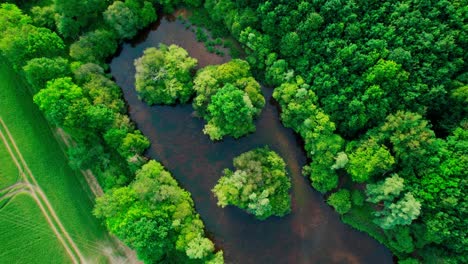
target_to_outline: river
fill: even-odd
[[[138,99],[134,86],[134,60],[142,55],[144,48],[157,47],[159,43],[176,44],[186,49],[191,56],[198,59],[199,67],[227,62],[229,58],[208,53],[203,44],[196,41],[195,34],[185,28],[183,24],[173,18],[164,17],[150,28],[139,34],[133,41],[123,44],[120,51],[110,64],[111,73],[122,90],[129,107],[129,114],[138,127],[150,140],[152,144],[146,155],[164,164],[184,188],[191,192],[197,210],[205,223],[208,234],[219,248],[223,249],[226,263],[255,264],[272,263],[392,263],[392,256],[389,250],[367,235],[355,230],[341,222],[337,213],[326,204],[322,195],[311,187],[309,181],[301,175],[301,169],[307,160],[300,141],[291,129],[284,128],[280,122],[278,108],[271,96],[272,89],[262,88],[267,103],[256,123],[257,132],[236,140],[228,138],[220,142],[213,143],[202,131],[204,121],[193,116],[193,110],[190,104],[173,106],[157,106],[149,107]],[[216,200],[211,191],[222,173],[223,168],[232,168],[232,159],[242,153],[265,144],[282,156],[287,163],[292,182],[292,214],[282,218],[274,217],[265,221],[258,221],[243,211],[232,206],[222,209],[216,205]]]

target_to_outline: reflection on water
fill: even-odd
[[[191,192],[197,209],[206,225],[207,230],[217,246],[224,250],[226,263],[392,263],[392,257],[388,249],[366,235],[352,229],[341,222],[338,215],[324,201],[322,196],[312,189],[309,182],[301,175],[301,168],[307,161],[300,142],[290,129],[284,128],[280,122],[277,108],[271,96],[271,89],[262,88],[268,103],[256,123],[258,131],[238,140],[227,138],[221,142],[213,143],[202,132],[203,120],[193,117],[191,105],[166,106],[149,107],[138,100],[134,87],[134,60],[142,55],[144,48],[158,46],[159,43],[176,44],[188,50],[190,56],[197,58],[201,67],[211,64],[221,64],[229,59],[207,53],[203,44],[196,41],[195,34],[185,28],[183,24],[173,19],[164,18],[150,29],[140,34],[133,42],[124,44],[119,55],[111,61],[111,73],[122,88],[129,106],[130,116],[140,130],[153,142],[147,155],[160,161],[169,169],[184,188]],[[234,207],[219,208],[211,191],[222,173],[223,168],[232,166],[232,159],[241,153],[267,144],[286,160],[292,180],[292,214],[282,218],[272,218],[262,222]]]

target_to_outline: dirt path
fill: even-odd
[[[125,259],[120,259],[113,254],[111,249],[106,249],[105,255],[107,255],[113,264],[114,263],[139,264],[143,262],[138,260],[137,256],[135,251],[130,248],[121,241],[115,236],[111,235],[111,237],[117,246],[125,255]],[[87,169],[88,170],[81,170],[81,174],[82,173],[91,190],[95,197],[101,197],[104,193],[102,188],[94,175],[91,170]],[[73,143],[69,136],[60,127],[56,131],[58,135],[67,147],[73,146]]]
[[[95,197],[99,197],[103,195],[104,193],[102,188],[98,182],[92,171],[88,169],[89,170],[81,170],[81,172],[89,186]],[[73,145],[72,141],[68,135],[60,128],[59,127],[56,131],[58,135],[67,147],[69,147]],[[62,149],[65,154],[66,154],[66,151]]]
[[[25,184],[23,182],[19,181],[14,184],[9,186],[2,189],[0,189],[0,194],[5,193],[5,194],[12,191],[12,189],[19,188],[24,188]],[[4,199],[2,197],[4,196],[0,195],[0,200]]]
[[[18,169],[24,181],[29,188],[31,197],[35,200],[49,225],[61,243],[64,247],[74,263],[84,263],[86,262],[84,257],[79,249],[64,227],[43,191],[39,186],[34,176],[25,161],[4,121],[0,117],[0,137],[5,145],[11,157]]]
[[[6,200],[10,199],[19,194],[23,193],[30,194],[30,190],[24,187],[20,187],[17,189],[12,189],[10,190],[5,194],[0,197],[0,201],[5,200]],[[9,201],[6,202],[8,203],[2,204],[0,205],[0,209],[1,209],[8,205]]]

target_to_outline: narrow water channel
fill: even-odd
[[[185,28],[182,23],[171,18],[164,17],[132,42],[124,44],[120,52],[111,62],[111,72],[119,86],[122,87],[131,117],[141,131],[150,139],[152,144],[147,155],[161,162],[168,168],[183,187],[191,193],[197,209],[206,225],[206,229],[216,245],[224,250],[226,263],[254,264],[287,263],[392,263],[392,256],[389,250],[365,234],[355,230],[341,222],[338,215],[324,201],[321,195],[311,187],[309,181],[301,175],[301,169],[307,160],[301,144],[291,129],[284,128],[280,122],[277,108],[271,96],[272,89],[262,88],[267,104],[256,124],[258,131],[238,140],[229,138],[221,142],[213,143],[202,133],[203,121],[192,116],[193,108],[189,105],[148,107],[138,99],[134,86],[134,59],[139,58],[147,47],[156,47],[159,43],[176,44],[186,49],[191,56],[198,59],[200,67],[226,62],[230,58],[217,56],[206,51],[203,44],[196,41],[195,34]],[[219,208],[211,191],[222,173],[223,168],[232,167],[232,158],[253,148],[268,145],[285,159],[293,182],[292,195],[293,209],[291,214],[283,218],[273,218],[262,222],[234,207]]]

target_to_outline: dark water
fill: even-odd
[[[216,245],[224,250],[226,263],[379,263],[392,263],[392,256],[388,249],[363,233],[354,230],[342,223],[337,215],[323,200],[322,196],[311,187],[309,182],[301,174],[301,169],[307,160],[300,143],[291,130],[283,127],[279,120],[278,111],[271,97],[272,91],[266,88],[262,89],[268,103],[256,123],[257,132],[237,140],[229,139],[216,143],[211,142],[202,132],[203,121],[192,116],[192,105],[174,106],[159,106],[149,107],[138,100],[134,87],[134,71],[133,61],[142,55],[144,49],[161,43],[178,45],[188,50],[191,56],[197,58],[201,67],[211,64],[219,64],[229,60],[206,52],[202,43],[196,42],[195,35],[179,22],[164,19],[131,43],[124,44],[120,54],[111,61],[111,71],[117,82],[122,88],[130,109],[130,115],[140,130],[153,142],[147,155],[160,161],[170,170],[184,188],[191,192],[197,209]],[[291,214],[283,218],[273,218],[262,222],[234,207],[219,208],[211,191],[225,167],[232,167],[232,158],[242,153],[262,145],[268,145],[282,156],[287,163],[293,183],[292,193],[293,209]]]

